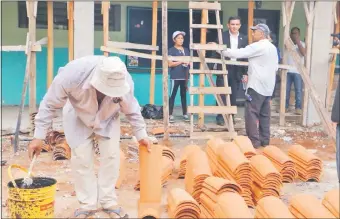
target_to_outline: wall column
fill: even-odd
[[[330,56],[329,54],[331,46],[331,34],[333,29],[334,21],[333,9],[334,5],[332,1],[317,1],[315,8],[315,15],[313,28],[312,32],[311,55],[311,68],[310,77],[312,82],[316,88],[321,100],[325,106],[322,107],[326,107],[326,95],[328,83],[328,76],[329,62]],[[306,125],[310,126],[320,122],[320,119],[316,110],[310,98],[309,100],[307,112]]]
[[[85,2],[75,1],[74,4],[74,59],[94,54],[94,2]]]

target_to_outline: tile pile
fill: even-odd
[[[252,198],[252,194],[251,190],[252,186],[252,180],[250,162],[244,155],[239,148],[235,143],[226,142],[218,148],[218,167],[216,172],[216,176],[220,177],[234,181],[241,186],[242,190],[242,196],[245,200],[248,206],[253,207],[254,205]]]
[[[180,168],[178,178],[184,178],[185,176],[186,170],[187,158],[193,151],[197,150],[201,150],[199,146],[195,145],[189,145],[185,147],[183,151],[180,163]]]
[[[234,138],[233,142],[239,147],[241,151],[248,159],[257,154],[257,153],[250,140],[247,136],[238,136]]]
[[[289,210],[287,206],[278,198],[273,196],[269,196],[262,198],[257,204],[255,212],[255,219],[260,219],[265,218],[265,219],[273,218],[277,218],[294,219],[295,218]]]
[[[248,207],[245,201],[240,195],[236,193],[235,193],[228,192],[224,193],[219,197],[214,209],[214,218],[253,218],[253,216],[248,208]]]
[[[164,186],[167,182],[171,175],[174,168],[174,166],[175,156],[173,152],[170,148],[164,146],[160,146],[162,147],[162,185]],[[134,188],[135,190],[139,190],[140,188],[140,182],[138,179],[138,181]]]
[[[53,160],[69,160],[71,157],[71,150],[69,146],[65,140],[65,142],[57,144],[56,145],[53,150]]]
[[[294,196],[293,196],[291,200],[289,205],[289,209],[293,215],[297,218],[335,218],[335,217],[327,208],[322,205],[320,200],[318,200],[315,196],[308,194],[299,194]]]
[[[322,199],[322,203],[336,218],[340,218],[339,207],[340,209],[340,193],[339,189],[333,189],[326,193],[323,200]]]
[[[217,177],[212,176],[205,179],[200,197],[201,205],[200,204],[201,212],[201,218],[214,218],[214,212],[213,214],[214,207],[216,204],[220,195],[226,192],[232,192],[236,193],[241,194],[242,190],[241,187],[234,182],[229,180]]]
[[[46,140],[43,141],[42,152],[48,152],[52,151],[52,149],[51,145],[46,142]]]
[[[117,189],[119,189],[121,185],[125,178],[126,174],[126,157],[123,151],[121,149],[120,152],[120,161],[119,178],[117,180],[115,187]]]
[[[35,130],[35,118],[37,114],[37,112],[32,113],[30,115],[30,119],[32,130],[33,134]]]
[[[208,158],[205,152],[201,150],[196,150],[191,153],[187,158],[187,163],[185,179],[185,189],[199,204],[200,200],[201,190],[203,186],[204,181],[207,177],[212,176],[212,173],[209,164]]]
[[[47,133],[47,135],[45,141],[47,145],[45,145],[43,146],[44,150],[49,151],[47,152],[52,151],[52,156],[53,160],[61,160],[70,159],[71,157],[71,150],[69,146],[66,141],[64,133],[63,133],[56,131],[51,131]]]
[[[288,154],[292,159],[296,166],[296,167],[298,174],[299,179],[303,181],[315,180],[315,181],[319,182],[322,172],[322,160],[317,157],[302,146],[300,145],[294,145],[289,148]]]
[[[281,176],[279,172],[270,161],[269,159],[262,155],[257,155],[250,158],[250,163],[252,172],[251,173],[253,181],[253,185],[252,189],[254,202],[256,203],[262,198],[267,196],[271,196],[280,197],[280,191],[283,186]]]
[[[192,198],[193,197],[184,190],[179,188],[175,188],[171,190],[170,190],[167,198],[168,206],[168,213],[170,218],[200,218],[200,209],[198,204],[196,200]]]
[[[275,167],[280,173],[282,177],[282,181],[287,183],[291,183],[297,178],[298,174],[293,161],[290,157],[277,147],[275,146],[266,146],[263,151],[263,155],[267,157],[273,164]]]
[[[217,170],[218,164],[217,160],[218,156],[218,149],[220,145],[225,143],[226,142],[219,138],[212,138],[207,142],[207,146],[205,150],[207,154],[209,162],[209,164],[211,168],[213,175],[215,175]]]

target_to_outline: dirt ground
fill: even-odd
[[[336,170],[334,144],[320,131],[320,127],[315,127],[311,129],[307,129],[288,123],[287,127],[283,128],[273,124],[271,129],[272,133],[271,144],[280,147],[283,151],[287,151],[289,145],[296,143],[303,145],[324,161],[324,172],[320,183],[311,182],[305,183],[300,181],[290,184],[284,185],[282,198],[287,205],[292,195],[300,193],[311,193],[315,195],[319,198],[323,197],[324,193],[331,189],[339,187]],[[67,218],[71,216],[75,209],[79,207],[76,197],[74,195],[73,180],[70,167],[70,161],[52,161],[52,153],[42,153],[38,159],[33,170],[35,175],[51,177],[57,179],[57,191],[55,199],[55,218]],[[126,178],[121,188],[117,190],[120,205],[128,212],[131,218],[137,218],[137,202],[139,198],[139,192],[134,190],[134,186],[137,181],[138,171],[138,163],[137,156],[129,150],[129,146],[134,145],[133,140],[129,139],[131,136],[131,131],[130,126],[123,122],[122,133],[122,137],[127,139],[121,139],[121,146],[127,157],[128,169]],[[173,137],[167,144],[175,153],[176,159],[174,174],[163,189],[162,203],[163,209],[162,218],[167,218],[166,207],[166,202],[167,194],[170,189],[175,187],[184,188],[184,180],[180,179],[175,179],[176,173],[178,171],[181,152],[186,145],[195,144],[205,147],[206,141],[194,141],[182,136],[186,136],[189,126],[181,121],[172,126],[179,131],[177,137]],[[11,164],[18,164],[25,167],[29,166],[26,149],[28,141],[21,141],[20,146],[20,151],[16,154],[13,153],[13,149],[11,145],[11,135],[2,136],[2,160],[7,160],[8,164],[1,169],[2,177],[1,185],[2,193],[1,201],[2,211],[2,217],[7,218],[7,210],[6,201],[8,196],[7,189],[7,184],[10,180],[7,171],[7,167]],[[147,121],[149,133],[154,127],[161,126],[160,122],[152,121]],[[243,122],[240,117],[236,126],[240,135],[244,134],[243,126]],[[13,173],[14,177],[18,178],[23,176],[22,172],[14,170]],[[107,216],[103,212],[99,212],[95,215],[99,218],[106,218]],[[160,144],[162,144],[161,138],[158,138]],[[23,134],[22,139],[26,138]],[[100,162],[97,160],[96,165]]]

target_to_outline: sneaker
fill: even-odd
[[[295,112],[296,115],[302,115],[302,109],[296,109]]]
[[[183,115],[183,119],[185,122],[189,122],[190,120],[188,116],[189,115]]]
[[[169,122],[172,123],[176,122],[174,121],[174,117],[171,115],[169,118]]]

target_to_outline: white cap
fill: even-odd
[[[128,73],[124,61],[123,63],[119,57],[105,57],[97,66],[90,83],[100,92],[110,97],[122,97],[131,90],[127,82],[126,77]]]
[[[173,40],[179,35],[180,35],[180,34],[184,36],[187,34],[185,32],[181,31],[175,31],[172,36]]]

